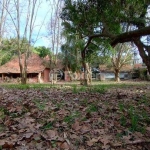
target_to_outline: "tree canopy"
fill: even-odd
[[[64,20],[63,25],[65,30],[69,31],[69,35],[76,34],[78,35],[79,39],[83,39],[85,42],[84,47],[81,51],[87,53],[89,46],[93,43],[98,46],[105,41],[105,46],[109,47],[113,47],[119,43],[129,42],[133,42],[137,46],[144,63],[147,65],[149,71],[150,73],[150,54],[148,46],[144,44],[142,40],[141,40],[143,36],[146,36],[150,34],[150,15],[148,15],[148,12],[150,4],[150,0],[128,0],[124,1],[120,0],[111,1],[97,0],[65,0],[65,4],[60,17]]]
[[[50,52],[50,48],[46,48],[45,46],[40,46],[38,47],[33,48],[35,49],[35,50],[39,55],[39,56],[44,58],[45,57],[48,55],[50,55],[51,51]]]

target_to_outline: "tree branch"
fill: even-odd
[[[113,46],[113,48],[116,44],[121,43],[132,41],[133,41],[133,39],[138,37],[145,36],[150,34],[150,26],[146,27],[136,30],[128,32],[123,33],[115,37],[114,39],[112,38],[111,46]]]

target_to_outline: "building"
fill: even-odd
[[[39,83],[45,82],[49,82],[49,80],[50,68],[45,65],[44,66],[44,61],[49,61],[39,57],[39,55],[32,53],[27,60],[27,82],[31,82],[29,83],[36,82],[41,82]],[[0,67],[0,73],[1,81],[8,82],[19,82],[20,78],[20,70],[18,57],[16,57],[7,63],[1,66]],[[23,54],[21,60],[23,63],[24,59],[24,55]]]
[[[99,65],[99,69],[101,73],[100,73],[102,77],[102,80],[114,80],[115,78],[115,76],[114,71],[112,67],[111,68],[106,66],[107,65]],[[125,67],[124,65],[120,71],[119,75],[120,79],[127,79],[131,78],[131,75],[130,74],[132,70],[133,69],[131,65],[125,65]]]

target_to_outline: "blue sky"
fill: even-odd
[[[49,42],[46,37],[47,35],[48,30],[47,29],[47,24],[49,20],[50,16],[49,18],[51,12],[50,9],[50,4],[49,6],[48,2],[44,1],[41,5],[39,9],[39,10],[36,21],[36,27],[34,28],[34,32],[33,37],[36,37],[38,32],[39,32],[40,29],[40,33],[38,39],[35,43],[34,46],[44,46],[48,47],[49,46]],[[43,23],[42,28],[40,24],[43,22],[44,22],[44,25]]]
[[[48,29],[47,25],[49,21],[51,16],[54,11],[51,11],[55,9],[53,3],[59,1],[57,0],[48,0],[50,1],[42,0],[37,0],[37,1],[35,9],[35,12],[37,8],[37,13],[34,26],[33,27],[33,31],[31,39],[32,39],[32,44],[35,46],[44,46],[48,47],[50,43],[50,41],[46,40],[49,38],[45,38],[48,36]],[[8,9],[9,12],[8,17],[8,30],[6,33],[6,37],[14,37],[14,39],[17,35],[17,31],[15,27],[16,25],[17,27],[17,10],[13,0],[12,2],[7,9]],[[27,19],[27,13],[28,14],[32,15],[28,12],[31,12],[32,10],[28,5],[28,0],[24,1],[25,0],[20,0],[19,6],[20,14],[20,36],[23,37],[24,37],[25,29],[27,22],[27,20],[29,20],[30,20],[31,16]],[[29,34],[29,29],[30,27],[28,26],[27,33],[25,36],[28,40]],[[36,0],[32,0],[31,3],[34,2],[36,2]],[[29,21],[28,25],[31,22]]]
[[[38,13],[36,22],[37,26],[34,30],[35,36],[39,30],[40,25],[39,27],[38,25],[44,21],[44,23],[40,31],[40,34],[37,41],[36,42],[34,46],[42,46],[51,47],[51,42],[50,37],[48,33],[52,32],[54,32],[49,30],[54,30],[58,27],[53,27],[53,28],[48,30],[48,22],[50,21],[51,15],[54,15],[56,8],[56,6],[58,3],[60,8],[62,4],[62,1],[60,0],[48,0],[50,1],[43,0],[42,5],[41,3],[39,11]],[[54,18],[55,20],[55,17]]]

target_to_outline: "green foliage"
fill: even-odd
[[[147,80],[148,79],[147,74],[147,69],[145,68],[141,69],[139,69],[139,77],[143,80]]]
[[[67,44],[68,42],[69,47],[72,47],[72,50],[75,51],[73,44],[70,45],[71,42],[68,39],[71,39],[74,35],[74,43],[81,43],[78,45],[81,52],[85,51],[85,57],[84,59],[88,62],[94,63],[92,61],[97,55],[97,51],[103,52],[103,49],[106,49],[110,51],[112,50],[110,43],[114,40],[116,36],[126,32],[128,32],[129,27],[132,26],[131,30],[134,30],[134,28],[141,27],[145,26],[148,21],[146,14],[147,8],[149,4],[147,1],[142,2],[141,0],[131,1],[132,0],[124,1],[117,1],[113,2],[107,1],[93,1],[89,0],[85,1],[80,0],[82,1],[76,0],[78,1],[65,0],[64,3],[64,7],[61,13],[61,17],[64,21],[63,24],[65,36],[67,39]],[[70,51],[66,46],[66,50],[68,50],[72,55],[72,51]],[[89,42],[87,46],[87,41]],[[74,63],[73,59],[69,59],[72,60]]]
[[[0,54],[1,52],[0,64],[2,65],[6,63],[11,60],[11,59],[13,55],[10,51],[9,53],[6,51],[1,51]]]
[[[69,35],[66,33],[70,32],[66,30],[69,30],[67,29],[63,32],[68,32],[63,34],[65,35],[64,36],[66,37],[66,43],[61,46],[61,51],[63,55],[64,56],[62,60],[63,60],[63,65],[64,63],[65,68],[71,69],[72,72],[78,71],[80,70],[81,62],[81,58],[80,54],[84,44],[83,41],[83,40],[78,39],[76,33],[75,35],[69,34]]]
[[[139,68],[137,69],[133,69],[132,76],[132,78],[139,78],[143,80],[148,80],[147,70],[148,71],[146,68]]]
[[[12,59],[14,57],[18,55],[18,42],[17,38],[12,38],[8,39],[2,39],[2,43],[0,49],[0,64],[2,65],[6,63]],[[27,51],[27,47],[29,44],[29,49],[33,50],[32,49],[32,46],[31,46],[26,38],[22,38],[19,42],[20,42],[20,47],[21,45],[20,52],[23,53]]]
[[[45,46],[38,46],[40,47],[35,47],[34,49],[39,55],[39,56],[43,58],[48,55],[52,55],[51,54],[50,48],[46,48]]]

